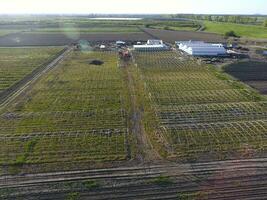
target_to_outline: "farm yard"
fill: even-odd
[[[145,84],[145,88],[151,107],[147,106],[147,115],[149,119],[147,121],[147,130],[150,138],[162,155],[168,158],[175,158],[189,160],[221,159],[239,157],[245,156],[247,149],[250,149],[255,156],[266,149],[267,113],[266,100],[258,94],[239,83],[228,78],[214,69],[209,67],[203,66],[192,60],[186,60],[174,52],[168,52],[140,53],[136,52],[134,55],[136,62],[141,71]],[[156,128],[153,129],[156,120],[158,122]]]
[[[63,48],[61,47],[46,47],[48,48],[40,47],[33,48],[0,48],[0,96],[1,98],[1,93],[16,83],[36,69],[47,62],[55,57]]]
[[[241,62],[232,64],[225,67],[223,69],[225,72],[231,75],[237,79],[244,82],[245,83],[256,89],[263,94],[267,94],[267,62],[262,62],[250,61],[248,62]]]
[[[130,146],[131,137],[128,133],[127,122],[128,103],[127,100],[127,91],[123,81],[123,75],[121,71],[117,66],[117,55],[113,52],[73,52],[63,63],[43,76],[38,82],[13,104],[7,107],[6,111],[1,113],[0,122],[1,152],[0,161],[2,166],[7,165],[20,168],[23,165],[43,165],[42,170],[50,169],[49,164],[56,163],[62,170],[61,162],[72,164],[76,168],[80,168],[83,162],[116,161],[127,160],[130,156]],[[100,59],[105,63],[101,66],[91,65],[89,63],[91,59]],[[64,163],[64,167],[69,167]]]

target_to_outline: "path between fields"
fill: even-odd
[[[39,67],[30,74],[29,74],[22,79],[14,85],[9,88],[0,95],[0,111],[4,109],[6,106],[8,104],[16,98],[21,94],[43,75],[63,61],[66,56],[73,50],[73,46],[69,46],[69,47],[65,49],[57,56],[51,61],[45,65]]]
[[[139,162],[144,163],[150,163],[161,160],[161,159],[158,153],[153,148],[145,132],[143,122],[142,124],[143,111],[139,108],[142,106],[137,104],[139,104],[137,100],[137,89],[135,85],[135,81],[133,76],[129,69],[130,67],[134,67],[134,66],[130,64],[124,63],[123,66],[125,69],[126,74],[127,78],[127,83],[130,95],[131,107],[131,117],[130,115],[131,125],[130,130],[133,135],[136,136],[137,142],[137,155],[136,157]]]

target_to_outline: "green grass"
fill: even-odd
[[[0,48],[0,92],[8,88],[20,80],[28,74],[29,74],[35,69],[51,59],[63,49],[62,47],[49,47],[41,48],[35,47],[37,48]]]
[[[47,164],[53,162],[73,162],[79,169],[79,162],[95,162],[118,161],[127,159],[127,148],[126,144],[127,136],[127,114],[128,110],[127,95],[127,90],[124,82],[122,70],[117,65],[117,56],[115,52],[73,52],[68,59],[55,69],[42,77],[26,95],[7,108],[7,111],[0,116],[0,135],[6,134],[7,139],[1,145],[0,164]],[[93,59],[99,59],[105,62],[100,66],[90,65],[89,62]],[[26,140],[22,140],[23,135],[29,136]],[[8,139],[15,135],[15,140]]]
[[[198,28],[194,27],[185,27],[171,26],[150,26],[150,28],[157,29],[171,30],[178,31],[194,31]]]
[[[3,29],[5,30],[0,30],[0,37],[3,36],[13,33],[16,33],[22,31],[20,30],[13,30]]]
[[[173,184],[173,182],[169,176],[165,176],[161,175],[160,176],[153,179],[153,181],[152,179],[150,183],[164,187],[171,186],[169,185]]]
[[[247,38],[248,38],[267,39],[267,28],[262,26],[246,25],[237,24],[227,23],[211,22],[205,21],[205,23],[204,23],[206,28],[205,31],[208,32],[216,33],[224,35],[227,32],[232,30],[239,36]]]

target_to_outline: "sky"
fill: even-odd
[[[0,14],[57,14],[55,13],[64,14],[88,14],[92,13],[111,14],[162,14],[188,13],[201,14],[267,14],[267,0],[0,0]]]

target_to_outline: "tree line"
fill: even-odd
[[[202,20],[220,22],[236,23],[241,24],[255,24],[260,22],[259,17],[255,16],[251,16],[233,15],[202,15],[178,14],[179,15],[174,15],[171,17],[182,18],[187,18],[195,20]],[[265,19],[263,23],[263,26],[267,27],[267,19]]]

